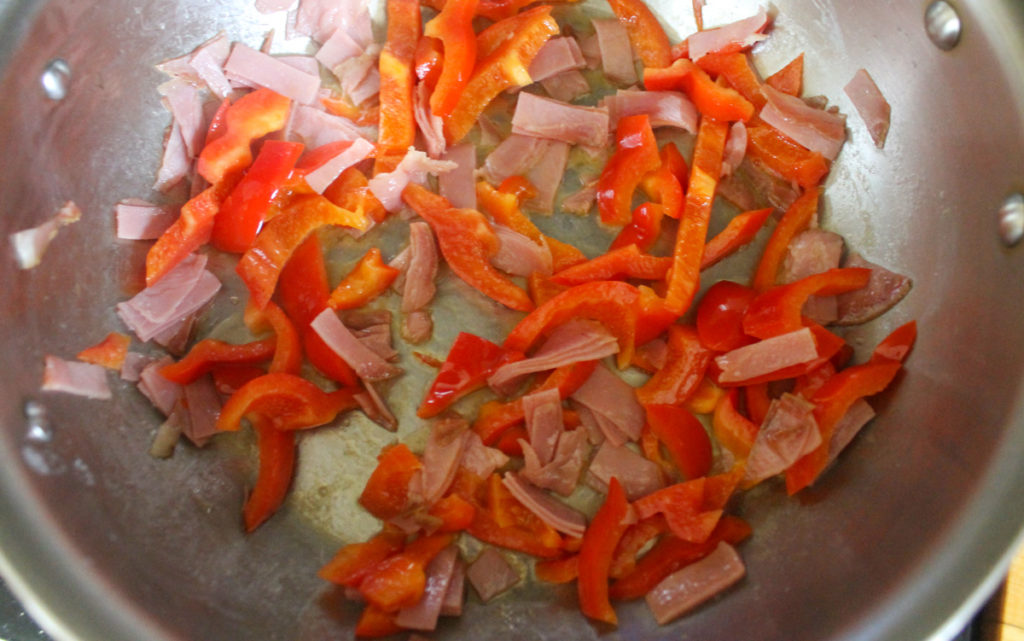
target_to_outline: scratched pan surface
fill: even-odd
[[[1006,249],[998,237],[997,210],[1024,180],[1024,17],[1015,1],[960,2],[963,36],[955,50],[943,53],[925,36],[922,1],[776,0],[780,15],[769,44],[758,52],[762,71],[773,71],[801,51],[807,51],[807,92],[827,95],[852,114],[840,87],[862,66],[869,69],[893,106],[893,126],[884,152],[873,148],[855,114],[849,121],[851,137],[830,178],[824,219],[871,259],[914,276],[915,289],[901,305],[874,325],[851,332],[853,344],[869,345],[902,321],[919,319],[921,339],[895,394],[880,397],[880,417],[818,486],[792,500],[773,484],[745,496],[736,509],[753,523],[755,536],[741,547],[749,577],[729,594],[670,626],[656,627],[642,603],[621,606],[618,630],[591,627],[577,612],[572,589],[527,587],[484,607],[471,598],[465,617],[442,622],[436,639],[680,639],[843,640],[948,638],[992,588],[1024,521],[1024,414],[1021,407],[1024,249]],[[222,29],[232,38],[256,45],[273,22],[251,11],[251,0],[159,2],[154,0],[52,1],[0,0],[0,235],[38,224],[69,197],[85,211],[83,222],[63,230],[38,269],[20,273],[2,242],[0,295],[0,567],[7,582],[54,638],[104,641],[350,638],[357,611],[314,576],[340,543],[360,539],[374,528],[352,499],[389,434],[355,419],[303,439],[296,490],[281,514],[251,536],[242,536],[237,512],[253,470],[252,446],[243,435],[201,451],[181,446],[171,461],[155,461],[145,454],[159,417],[139,395],[118,381],[112,403],[39,393],[43,352],[69,357],[117,326],[110,304],[136,290],[143,246],[113,240],[111,208],[119,198],[148,195],[168,118],[159,105],[154,63],[190,49]],[[425,349],[439,355],[460,328],[496,337],[513,320],[452,281],[442,286],[437,337]],[[405,359],[409,373],[387,393],[398,413],[409,418],[429,371]],[[63,101],[46,98],[39,77],[55,57],[67,61],[70,81]],[[652,3],[679,37],[693,29],[687,1],[667,0]],[[609,240],[605,231],[549,220],[593,253]],[[709,2],[709,22],[751,14],[754,3]],[[231,333],[212,319],[238,312],[226,296],[203,330]],[[373,238],[389,253],[401,243],[396,228],[384,228]],[[422,424],[406,419],[400,436],[416,442]],[[333,258],[339,270],[356,254],[343,243]]]

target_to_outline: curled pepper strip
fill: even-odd
[[[244,322],[252,333],[257,334],[273,329],[275,336],[275,346],[273,358],[268,368],[268,372],[282,372],[292,374],[298,374],[302,364],[302,350],[298,332],[284,311],[274,303],[270,302],[262,309],[257,308],[250,301],[247,305],[244,315]]]
[[[184,259],[208,241],[224,196],[230,188],[230,183],[212,185],[191,199],[182,206],[179,216],[161,235],[147,253],[145,269],[147,286],[151,286],[168,273]]]
[[[408,148],[414,144],[416,129],[413,113],[414,67],[416,47],[421,34],[420,0],[387,0],[387,38],[379,57],[380,89],[379,97],[380,105],[379,119],[378,152],[375,168],[376,173],[392,171]]]
[[[220,364],[254,365],[270,359],[275,355],[276,338],[269,338],[244,344],[233,344],[215,339],[204,339],[195,344],[183,358],[176,362],[162,367],[160,371],[161,376],[173,382],[184,385],[193,382]]]
[[[475,66],[477,55],[477,42],[472,22],[480,0],[447,0],[439,14],[424,25],[424,36],[439,39],[443,44],[443,61],[439,75],[430,98],[430,109],[433,115],[443,119],[450,114],[458,102],[460,93],[468,82]]]
[[[794,237],[809,226],[818,209],[819,189],[812,186],[793,202],[776,225],[765,247],[752,279],[751,286],[759,292],[767,290],[776,283],[777,275],[787,248]]]
[[[551,281],[558,284],[571,286],[593,281],[625,279],[627,278],[653,280],[659,280],[664,278],[672,262],[671,257],[660,257],[642,253],[635,245],[631,244],[608,252],[588,261],[557,272],[551,277]]]
[[[631,205],[634,192],[646,175],[661,166],[661,161],[648,114],[638,114],[621,118],[618,123],[616,131],[616,150],[609,159],[598,180],[596,198],[601,222],[612,225],[625,225],[631,221]]]
[[[656,68],[667,67],[672,63],[671,47],[668,37],[657,18],[642,0],[609,0],[609,4],[619,21],[626,29],[631,43],[646,67]]]
[[[212,140],[201,150],[197,163],[197,172],[209,182],[215,184],[246,167],[252,162],[251,142],[286,126],[290,114],[291,100],[268,89],[261,88],[243,96],[224,110],[223,116],[223,129],[215,132]]]
[[[278,509],[285,499],[293,477],[295,460],[295,437],[294,433],[277,429],[270,420],[259,414],[254,414],[249,417],[256,434],[259,457],[259,466],[256,483],[246,499],[243,508],[243,519],[246,532],[251,532],[270,517]]]
[[[581,610],[586,616],[613,625],[617,625],[617,617],[609,599],[609,573],[616,547],[628,527],[627,518],[630,508],[624,491],[617,478],[613,477],[609,483],[608,493],[605,500],[586,529],[579,554],[578,573],[578,593]]]
[[[660,369],[641,387],[637,391],[637,398],[643,404],[661,404],[678,405],[684,403],[700,384],[711,360],[711,352],[702,345],[696,330],[692,327],[677,324],[669,327],[668,346],[668,355],[665,366]]]
[[[772,207],[763,209],[744,212],[732,218],[725,228],[706,243],[701,263],[701,270],[707,269],[733,253],[743,246],[752,241],[773,211]]]
[[[803,325],[801,313],[802,307],[811,295],[831,296],[856,290],[866,286],[871,275],[871,270],[864,268],[836,268],[804,278],[789,284],[776,286],[762,293],[752,300],[745,311],[742,324],[745,333],[758,338],[765,339],[800,329]]]
[[[361,307],[387,290],[400,274],[400,270],[390,266],[383,262],[379,248],[374,247],[367,251],[352,270],[345,276],[331,294],[328,303],[332,309],[352,309]]]
[[[485,386],[487,378],[499,367],[506,363],[521,359],[521,354],[511,352],[485,339],[466,332],[460,332],[453,343],[446,358],[417,410],[417,415],[421,418],[430,418],[439,414],[460,398]]]
[[[278,430],[294,430],[311,428],[330,423],[341,412],[357,408],[358,404],[350,390],[344,389],[329,393],[324,392],[312,383],[296,375],[284,373],[269,373],[246,383],[226,401],[217,420],[216,427],[218,431],[237,431],[240,427],[242,418],[253,414],[262,415]]]
[[[665,68],[647,68],[644,72],[644,84],[646,89],[652,91],[683,91],[688,95],[702,115],[726,122],[737,121],[746,122],[754,116],[755,106],[735,89],[717,84],[706,72],[691,61],[684,58],[675,61]]]
[[[764,124],[758,124],[747,127],[748,144],[747,154],[753,161],[808,190],[818,185],[829,171],[829,163],[821,154],[806,149],[774,128]]]

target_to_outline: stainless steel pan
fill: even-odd
[[[926,4],[917,0],[779,0],[776,32],[760,59],[768,71],[806,50],[808,90],[829,96],[853,114],[840,89],[859,67],[867,67],[892,104],[893,124],[885,151],[875,150],[855,116],[850,116],[851,138],[830,178],[825,220],[871,259],[914,276],[916,288],[897,309],[851,336],[865,346],[907,319],[919,319],[921,338],[895,394],[882,397],[877,420],[820,483],[794,500],[771,486],[745,496],[739,510],[754,524],[755,536],[743,546],[749,577],[734,592],[670,626],[657,628],[639,603],[620,608],[619,630],[595,629],[578,614],[571,589],[528,588],[485,607],[472,603],[466,616],[443,625],[436,639],[669,639],[852,640],[949,638],[994,587],[1024,524],[1024,340],[1024,248],[1008,246],[1020,221],[1002,205],[1024,186],[1024,6],[1014,0],[964,0],[955,4],[963,29],[957,45],[945,51],[925,31]],[[354,456],[326,483],[307,482],[281,515],[249,538],[239,532],[238,509],[253,466],[249,451],[236,442],[201,451],[183,449],[168,463],[145,455],[158,415],[125,385],[115,402],[105,403],[39,393],[43,352],[70,356],[117,325],[110,304],[137,288],[143,247],[112,240],[112,204],[123,197],[148,195],[167,118],[158,103],[156,62],[189,50],[223,28],[231,38],[257,44],[269,25],[244,0],[159,2],[151,0],[0,0],[0,235],[38,224],[69,197],[86,212],[83,221],[62,231],[39,268],[19,272],[3,242],[0,291],[0,572],[54,638],[104,641],[346,638],[358,612],[315,578],[315,571],[343,540],[357,538],[366,528],[343,489],[367,469],[369,459]],[[681,36],[690,29],[688,1],[652,2]],[[733,16],[743,15],[754,3],[710,2],[709,13],[726,4]],[[415,403],[418,393],[413,385],[396,393]],[[352,427],[329,440],[354,438]]]

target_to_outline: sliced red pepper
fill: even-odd
[[[383,262],[379,248],[374,247],[367,251],[352,270],[345,276],[331,294],[329,301],[330,307],[336,310],[354,309],[365,305],[388,289],[401,272],[397,269]]]
[[[813,186],[798,197],[780,219],[768,240],[752,279],[751,287],[759,292],[767,290],[776,283],[778,271],[790,243],[795,236],[806,229],[817,212],[818,206],[819,190]]]
[[[706,430],[698,419],[685,408],[661,404],[645,405],[647,424],[653,433],[668,451],[680,471],[687,480],[704,476],[709,472],[713,461],[713,452],[711,442]]]
[[[375,567],[373,571],[363,580],[359,587],[360,592],[367,602],[384,612],[391,613],[415,604],[422,598],[426,584],[425,567],[432,559],[452,542],[453,535],[446,533],[421,536],[408,544],[401,552],[386,559]]]
[[[451,494],[440,499],[429,509],[428,515],[441,521],[435,530],[442,533],[449,532],[463,531],[471,525],[475,517],[476,509],[473,504],[456,494]]]
[[[731,281],[718,281],[706,291],[697,308],[696,328],[702,344],[709,349],[719,352],[727,352],[755,341],[743,331],[743,318],[747,308],[757,295],[753,289]]]
[[[527,278],[527,290],[531,299],[535,306],[539,306],[568,289],[567,287],[555,284],[549,278],[538,271],[534,271]]]
[[[240,364],[216,364],[211,368],[210,373],[216,388],[223,395],[230,396],[248,382],[267,373],[265,369],[257,366]]]
[[[529,442],[529,435],[526,429],[521,423],[510,427],[501,433],[494,445],[499,450],[506,455],[510,457],[523,457],[523,452],[522,441]]]
[[[766,100],[761,92],[761,82],[746,53],[736,52],[730,53],[709,53],[698,60],[696,64],[702,69],[712,75],[723,78],[738,92],[758,110],[765,104]]]
[[[439,39],[443,44],[443,62],[440,73],[430,98],[430,108],[433,115],[444,119],[453,111],[474,69],[477,57],[477,41],[472,22],[480,0],[447,0],[442,10],[424,26],[424,35],[430,37]]]
[[[322,194],[336,205],[354,212],[376,222],[381,222],[387,217],[388,213],[384,206],[369,188],[369,182],[366,176],[356,166],[347,168]]]
[[[635,337],[635,343],[638,347],[661,335],[673,325],[679,317],[676,311],[654,292],[651,288],[644,286],[638,287],[639,296],[636,303],[637,313],[637,321]]]
[[[278,430],[270,419],[260,415],[251,415],[250,419],[257,437],[259,457],[259,468],[256,482],[243,507],[243,519],[246,532],[251,532],[276,512],[284,500],[290,487],[294,470],[295,454],[295,436],[293,432]]]
[[[712,424],[715,436],[719,443],[739,459],[746,459],[759,430],[759,425],[741,414],[737,406],[739,388],[733,388],[726,391],[717,404],[714,411]]]
[[[665,214],[665,207],[659,203],[647,202],[636,207],[633,211],[630,223],[624,226],[610,245],[609,249],[613,250],[632,245],[636,246],[640,250],[646,252],[651,249],[660,236],[662,219]]]
[[[555,558],[562,554],[562,537],[519,502],[502,483],[499,475],[494,474],[486,481],[487,509],[477,509],[473,522],[467,530],[469,534],[485,542],[502,547],[523,552],[539,558]]]
[[[216,426],[218,431],[236,431],[240,426],[241,419],[252,414],[263,415],[279,430],[293,430],[310,428],[329,423],[341,412],[359,407],[348,389],[326,394],[312,383],[296,375],[284,373],[270,373],[248,382],[226,401],[218,418]]]
[[[512,309],[527,312],[533,310],[533,304],[526,292],[490,264],[489,259],[497,247],[497,238],[484,216],[475,210],[453,208],[447,200],[416,184],[410,184],[403,193],[403,200],[430,224],[436,236],[440,250],[452,271],[468,284],[482,293]]]
[[[678,405],[684,403],[695,390],[703,379],[712,355],[710,351],[702,345],[696,330],[690,326],[675,324],[668,329],[668,355],[665,366],[660,369],[642,386],[636,390],[637,399],[644,405],[657,404]]]
[[[176,362],[162,367],[160,371],[161,376],[173,382],[184,385],[191,383],[210,371],[217,364],[246,364],[251,365],[264,362],[273,358],[276,344],[276,338],[269,338],[244,344],[231,344],[215,339],[204,339],[195,344],[183,358]]]
[[[656,280],[664,278],[673,260],[669,257],[660,257],[642,253],[634,244],[611,250],[588,261],[557,272],[551,277],[552,281],[560,285],[575,286],[586,282],[616,280],[631,278],[635,279]]]
[[[648,518],[658,513],[664,514],[667,524],[674,535],[684,541],[702,543],[710,537],[722,515],[724,505],[740,480],[742,474],[728,473],[711,477],[700,477],[672,485],[647,495],[636,501],[634,505],[640,518]]]
[[[357,638],[379,638],[397,634],[405,630],[394,621],[394,614],[388,613],[371,604],[366,604],[354,629],[354,633]]]
[[[681,214],[684,203],[684,196],[682,184],[676,175],[676,170],[667,163],[665,158],[672,153],[663,151],[658,155],[661,159],[661,166],[645,176],[641,182],[641,186],[649,198],[663,206],[665,210],[665,214],[677,220]],[[670,145],[666,145],[666,149],[675,149],[674,143]],[[684,169],[684,180],[686,175]]]
[[[769,338],[800,329],[803,325],[801,311],[804,304],[811,295],[829,296],[848,292],[863,288],[867,285],[872,270],[864,268],[836,268],[804,278],[789,284],[776,286],[760,294],[751,301],[743,317],[743,331],[749,335],[763,339]]]
[[[417,415],[421,418],[429,418],[439,414],[460,398],[486,386],[486,380],[499,367],[505,364],[522,358],[521,353],[513,353],[485,339],[466,332],[460,332],[453,343],[445,360],[417,410]]]
[[[285,127],[289,119],[291,100],[268,89],[260,88],[238,99],[223,113],[224,121],[223,133],[216,137],[203,148],[197,161],[197,172],[211,184],[216,184],[247,167],[252,161],[251,142]]]
[[[226,115],[228,110],[231,106],[231,100],[225,97],[218,106],[212,117],[208,126],[203,146],[207,146],[226,132]]]
[[[251,246],[267,215],[271,203],[288,178],[304,148],[301,143],[272,140],[263,143],[259,153],[248,171],[235,186],[221,205],[214,221],[211,237],[212,244],[220,250],[230,252],[243,252]]]
[[[788,64],[767,78],[765,82],[769,85],[783,93],[799,97],[802,93],[804,56],[802,52]]]
[[[375,126],[379,123],[379,103],[368,106],[362,105],[356,105],[346,96],[337,94],[332,91],[328,95],[320,97],[320,101],[327,111],[333,115],[345,117],[360,126],[368,127]]]
[[[706,72],[691,61],[684,58],[673,61],[671,65],[664,68],[645,68],[644,73],[644,84],[646,89],[652,91],[683,91],[689,96],[701,114],[724,122],[739,121],[748,121],[755,113],[755,106],[734,89],[720,85],[710,78]]]
[[[667,167],[676,178],[680,185],[683,189],[687,185],[690,173],[687,162],[678,148],[675,142],[669,142],[662,147],[660,153],[663,165]]]
[[[911,321],[897,328],[877,345],[871,356],[871,362],[877,362],[887,360],[900,362],[904,361],[916,342],[917,330],[916,321]]]
[[[325,225],[334,225],[361,228],[365,227],[365,219],[356,213],[337,207],[320,195],[300,198],[286,210],[268,222],[257,237],[253,246],[242,255],[236,267],[236,271],[248,287],[253,302],[259,307],[265,306],[273,294],[282,270],[291,255],[314,230]]]
[[[100,365],[109,369],[120,370],[125,360],[131,341],[129,336],[119,332],[111,332],[99,343],[83,350],[77,354],[76,358],[81,361]]]
[[[543,334],[568,321],[579,317],[598,321],[615,336],[619,344],[618,363],[621,369],[629,365],[634,351],[637,316],[636,302],[639,296],[638,290],[631,285],[617,281],[596,281],[573,287],[543,304],[525,317],[511,330],[504,343],[504,348],[526,353]]]
[[[671,307],[680,315],[688,308],[697,290],[711,210],[720,174],[725,143],[729,127],[726,123],[710,117],[703,117],[699,128],[686,198],[686,205],[679,224],[673,254],[673,266],[670,272],[665,298]]]
[[[188,256],[208,241],[222,200],[229,186],[222,184],[214,184],[198,194],[183,205],[178,218],[167,228],[150,248],[146,257],[146,285],[151,286],[175,267]]]
[[[714,237],[708,241],[705,247],[701,265],[701,270],[707,269],[752,241],[773,211],[773,207],[763,209],[744,212],[732,218],[725,228]]]
[[[768,393],[768,386],[764,383],[752,383],[743,387],[744,398],[746,405],[747,414],[754,423],[758,425],[762,424],[766,415],[772,399]]]
[[[747,127],[748,144],[746,153],[750,159],[788,180],[796,183],[804,189],[809,189],[818,185],[829,171],[829,163],[821,154],[807,150],[769,125],[760,124]]]
[[[421,20],[419,0],[387,0],[387,38],[379,57],[380,89],[379,95],[380,109],[378,152],[375,167],[375,173],[392,171],[405,153],[415,143],[416,123],[413,115],[414,65],[416,47],[421,35]]]
[[[422,468],[422,464],[404,443],[384,448],[378,457],[378,463],[367,482],[359,498],[359,503],[373,515],[383,520],[389,520],[399,515],[406,509],[410,482],[418,470]]]
[[[792,394],[800,396],[806,399],[810,400],[814,395],[824,384],[829,379],[836,374],[837,369],[829,360],[813,370],[797,378],[794,383],[792,390]]]
[[[330,582],[356,588],[374,567],[385,559],[401,551],[405,541],[405,534],[396,527],[385,525],[383,530],[365,542],[348,544],[339,549],[333,558],[318,571],[318,576]]]
[[[425,36],[420,38],[415,52],[414,69],[417,79],[433,91],[441,72],[442,65],[444,61],[443,44],[439,39],[433,37]]]
[[[725,389],[717,385],[711,377],[706,375],[697,388],[682,406],[695,414],[712,414],[720,399],[725,393]]]
[[[581,611],[588,617],[613,625],[617,625],[617,617],[609,599],[609,572],[616,549],[628,526],[626,522],[629,508],[626,496],[617,478],[613,477],[610,481],[606,498],[586,529],[579,555],[578,593]]]
[[[661,163],[656,140],[647,113],[622,117],[617,124],[616,135],[616,149],[605,166],[598,180],[596,198],[601,222],[611,225],[625,225],[631,221],[631,206],[634,192],[648,173],[658,169]]]
[[[637,558],[641,550],[647,546],[653,540],[668,531],[667,523],[661,514],[647,519],[640,520],[628,527],[617,546],[609,572],[611,578],[618,579],[632,573],[636,566]]]
[[[292,374],[298,374],[302,363],[302,349],[299,335],[291,321],[281,308],[269,301],[263,309],[256,308],[250,301],[246,308],[244,315],[244,322],[252,333],[258,334],[271,329],[275,332],[275,348],[273,358],[268,368],[268,372],[282,372]]]
[[[539,561],[534,564],[534,572],[536,577],[540,580],[548,583],[561,584],[569,583],[575,580],[578,576],[578,555],[575,554],[564,558]]]
[[[642,0],[609,0],[609,4],[619,21],[626,29],[633,47],[641,59],[646,68],[659,68],[669,66],[672,61],[671,46],[667,35],[657,18]]]

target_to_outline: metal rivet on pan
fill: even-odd
[[[962,29],[962,22],[955,8],[945,0],[936,0],[927,7],[925,14],[925,26],[929,37],[936,46],[945,51],[951,50],[958,44]]]
[[[71,77],[71,69],[67,62],[62,59],[58,58],[49,62],[41,75],[40,80],[45,95],[52,100],[62,100],[67,95],[68,87]]]
[[[24,405],[24,413],[26,421],[26,435],[29,440],[41,442],[47,442],[51,440],[52,436],[52,430],[45,406],[38,402],[33,400],[28,400]]]
[[[1019,243],[1024,237],[1024,195],[1016,192],[1006,200],[1000,209],[998,222],[1000,238],[1006,246],[1011,247]]]

